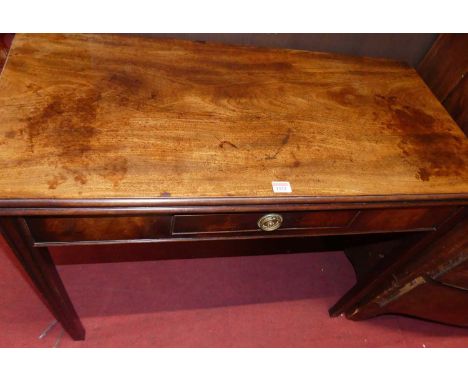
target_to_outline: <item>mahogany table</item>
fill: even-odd
[[[230,46],[208,43],[110,35],[17,35],[0,78],[0,226],[7,241],[47,305],[73,339],[84,339],[85,333],[46,247],[96,244],[157,243],[156,258],[243,255],[304,251],[326,246],[351,247],[357,241],[386,237],[398,240],[375,267],[331,309],[331,314],[350,313],[381,286],[385,279],[463,219],[468,198],[468,140],[411,67],[395,61],[299,51]],[[355,245],[354,258],[365,262],[364,253]]]

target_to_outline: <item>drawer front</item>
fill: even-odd
[[[36,242],[64,242],[89,241],[140,240],[156,239],[169,236],[171,220],[171,216],[118,216],[116,217],[50,217],[44,218],[40,217],[28,218],[27,223],[33,237]]]
[[[263,213],[231,214],[213,214],[175,215],[173,221],[172,236],[233,236],[242,235],[246,236],[259,235],[325,234],[371,232],[397,232],[423,230],[432,230],[455,212],[456,207],[436,207],[434,208],[404,208],[357,210],[336,210],[276,213],[283,219],[280,227],[272,231],[266,232],[259,228],[258,223],[259,219],[268,214]]]
[[[249,213],[245,214],[179,215],[174,216],[174,220],[172,233],[176,235],[200,234],[241,233],[264,232],[258,225],[260,219],[265,216],[272,214],[258,213]],[[270,233],[296,230],[319,229],[334,229],[347,227],[358,213],[354,210],[344,210],[342,211],[328,211],[302,212],[292,212],[273,214],[280,216],[282,220],[281,225]]]
[[[86,242],[162,240],[203,237],[237,237],[305,235],[324,235],[354,233],[391,232],[423,230],[432,230],[455,211],[456,207],[438,207],[432,208],[380,209],[358,210],[332,210],[297,212],[279,212],[274,215],[280,215],[281,224],[272,231],[262,230],[258,224],[259,220],[266,215],[270,215],[269,211],[258,213],[241,213],[170,215],[113,216],[67,217],[31,217],[26,219],[34,240],[39,243]]]
[[[435,228],[453,214],[457,209],[457,207],[438,207],[426,208],[406,208],[384,209],[376,209],[362,210],[354,222],[352,228],[358,231],[378,231],[395,232],[411,230],[430,230]]]

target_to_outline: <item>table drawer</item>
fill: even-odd
[[[273,219],[278,216],[280,220],[279,227],[267,232],[271,233],[276,232],[305,230],[310,229],[334,229],[347,227],[358,213],[356,210],[342,210],[340,211],[324,211],[302,212],[268,213],[219,214],[215,214],[205,215],[201,214],[191,215],[175,215],[174,219],[172,233],[176,235],[207,234],[238,233],[245,233],[254,232],[258,233],[263,231],[259,225],[260,219],[270,217]]]
[[[362,210],[353,223],[352,229],[358,231],[379,231],[396,232],[412,230],[430,230],[435,228],[453,214],[459,207],[448,206],[450,207],[422,207],[379,209],[370,209]]]
[[[170,239],[196,237],[269,236],[346,234],[353,233],[392,232],[433,229],[454,212],[455,207],[438,207],[436,208],[373,209],[359,210],[355,209],[285,212],[262,212],[207,214],[167,215],[60,217],[30,217],[26,220],[35,243],[87,242],[108,241],[133,241]],[[259,221],[265,217],[269,218],[273,217],[273,223],[278,222],[275,218],[282,220],[277,228],[273,226],[271,231],[263,229],[270,227],[259,225]]]
[[[172,235],[177,236],[184,236],[188,235],[197,236],[264,235],[310,234],[370,232],[394,232],[418,230],[431,230],[450,216],[457,209],[453,207],[435,207],[433,208],[400,208],[357,210],[335,210],[296,212],[263,213],[211,214],[176,215],[173,220]],[[260,219],[269,215],[279,215],[282,221],[278,228],[271,231],[264,231],[259,225]]]

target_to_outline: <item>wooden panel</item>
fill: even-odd
[[[397,231],[415,229],[434,228],[445,220],[455,212],[457,208],[451,207],[441,207],[437,208],[417,208],[395,209],[363,210],[353,223],[352,230],[376,230]]]
[[[208,214],[178,215],[173,218],[168,215],[159,215],[91,217],[28,217],[27,222],[36,243],[55,242],[82,242],[95,241],[167,239],[171,238],[208,236],[212,237],[245,236],[328,235],[335,233],[389,232],[431,229],[444,220],[456,209],[452,207],[437,207],[439,208],[394,209],[362,211],[359,215],[357,210],[325,211],[295,212],[280,212],[283,218],[283,225],[275,231],[265,232],[258,228],[257,220],[267,213]]]
[[[0,199],[21,198],[73,199],[134,197],[273,197],[271,181],[290,181],[293,192],[284,196],[362,196],[383,195],[398,199],[400,195],[417,197],[468,193],[468,140],[413,70],[403,63],[380,59],[358,58],[321,53],[226,46],[217,44],[106,35],[35,35],[16,35],[0,84]]]
[[[409,240],[412,240],[415,234],[413,233],[405,236],[397,233],[398,237],[389,238],[389,240],[376,242],[366,243],[345,248],[344,251],[348,259],[351,263],[354,269],[357,279],[360,280],[369,275],[376,266],[384,259],[395,258],[401,250],[408,246]]]
[[[0,46],[0,72],[2,71],[4,63],[5,63],[7,55],[7,50],[4,48]]]
[[[234,232],[256,231],[262,233],[261,229],[257,225],[258,220],[266,213],[254,213],[252,214],[223,214],[201,215],[179,215],[174,217],[173,234],[207,233]],[[319,228],[341,228],[346,227],[357,213],[357,211],[351,210],[345,210],[343,211],[323,211],[290,213],[279,212],[283,219],[282,226],[277,231]]]
[[[389,312],[398,313],[398,308],[402,307],[401,314],[408,314],[406,308],[410,308],[413,315],[418,316],[420,311],[423,318],[432,308],[426,304],[426,300],[433,300],[434,308],[440,303],[444,307],[445,301],[437,301],[446,292],[442,291],[440,296],[430,295],[431,288],[425,289],[421,285],[447,275],[458,265],[467,259],[468,231],[468,217],[466,208],[462,208],[437,227],[436,231],[415,236],[404,249],[397,248],[394,253],[387,254],[375,264],[371,271],[366,274],[359,280],[357,285],[330,310],[333,315],[339,314],[344,312],[354,319],[364,319]],[[463,307],[454,307],[448,310],[444,319],[444,311],[434,312],[432,319],[440,318],[441,322],[450,323],[454,311],[463,311]],[[468,291],[457,290],[454,294],[459,295],[461,291],[466,295]],[[425,292],[430,293],[420,299],[413,296],[422,296]],[[456,324],[456,316],[453,323]]]
[[[468,134],[468,82],[466,75],[468,68],[468,35],[464,34],[442,34],[437,40],[427,54],[419,66],[418,71],[431,89],[465,133]]]
[[[395,235],[383,234],[368,235],[338,236],[262,238],[250,238],[243,240],[232,239],[185,241],[177,241],[142,243],[137,245],[131,244],[106,244],[79,246],[55,246],[50,248],[55,264],[80,264],[137,261],[151,261],[165,259],[178,259],[199,258],[281,254],[290,253],[341,250],[345,247],[354,244],[359,245],[368,242],[375,242],[386,240]]]
[[[275,48],[297,49],[373,57],[387,58],[404,61],[414,67],[419,63],[439,35],[435,33],[163,33],[151,35],[155,37],[173,38],[191,40],[255,46]]]
[[[100,217],[78,218],[57,217],[41,218],[28,218],[27,223],[36,242],[60,242],[83,241],[127,240],[135,240],[159,238],[168,236],[171,216],[126,216],[124,217]]]
[[[385,307],[387,313],[396,313],[409,315],[453,325],[468,326],[468,292],[454,288],[449,287],[428,281],[395,300]],[[349,317],[353,319],[358,317]]]
[[[464,248],[464,249],[467,260],[460,264],[455,267],[448,272],[438,277],[437,280],[443,283],[460,288],[465,288],[468,292],[468,246]]]
[[[464,288],[468,291],[468,215],[456,228],[452,230],[444,242],[440,244],[436,244],[432,249],[441,263],[436,266],[432,267],[428,273],[430,277],[435,279],[440,282],[460,288]]]
[[[466,73],[468,69],[468,35],[464,34],[441,34],[419,65],[418,70],[421,76],[441,102],[445,100],[450,93],[457,85]]]
[[[465,76],[457,85],[449,95],[444,101],[444,105],[451,115],[467,136],[468,136],[468,76]]]
[[[13,36],[13,34],[7,33],[0,33],[0,73],[2,72],[3,66],[6,61],[6,60]]]

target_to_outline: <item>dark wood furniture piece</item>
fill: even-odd
[[[46,247],[62,245],[159,243],[158,258],[237,255],[294,252],[331,245],[347,248],[373,267],[331,310],[331,314],[349,313],[379,289],[393,272],[414,259],[417,253],[439,239],[462,220],[468,197],[467,139],[413,69],[394,61],[298,51],[237,47],[217,44],[106,35],[17,35],[0,79],[0,224],[7,241],[51,311],[74,339],[83,339],[85,333]],[[377,265],[361,248],[389,238],[398,244],[385,244],[386,252]],[[291,192],[273,193],[272,181],[290,182]]]
[[[468,34],[441,34],[418,66],[418,72],[439,100],[445,107],[467,136],[468,133]]]
[[[347,311],[347,317],[355,320],[369,318],[380,314],[391,313],[403,314],[454,325],[468,327],[468,221],[466,217],[449,231],[442,235],[429,246],[418,251],[411,260],[402,267],[397,267],[386,279],[381,279],[380,286],[355,306],[354,310]],[[348,255],[358,271],[358,279],[365,278],[369,269],[359,263],[362,253],[349,251]],[[367,263],[371,263],[370,259],[379,260],[378,254],[388,249],[379,242],[378,246],[368,246],[359,250],[366,252]]]
[[[396,312],[445,323],[468,327],[468,220],[465,216],[454,228],[443,235],[428,247],[419,250],[408,263],[393,270],[392,275],[385,280],[381,279],[380,286],[358,304],[354,311],[348,312],[348,317],[355,319],[368,318],[378,314]],[[468,35],[458,34],[441,34],[418,67],[418,71],[429,87],[466,134],[468,133],[467,104],[468,90],[466,76],[468,65]],[[359,279],[365,277],[379,262],[379,255],[389,251],[394,242],[369,245],[346,251],[354,266]]]

